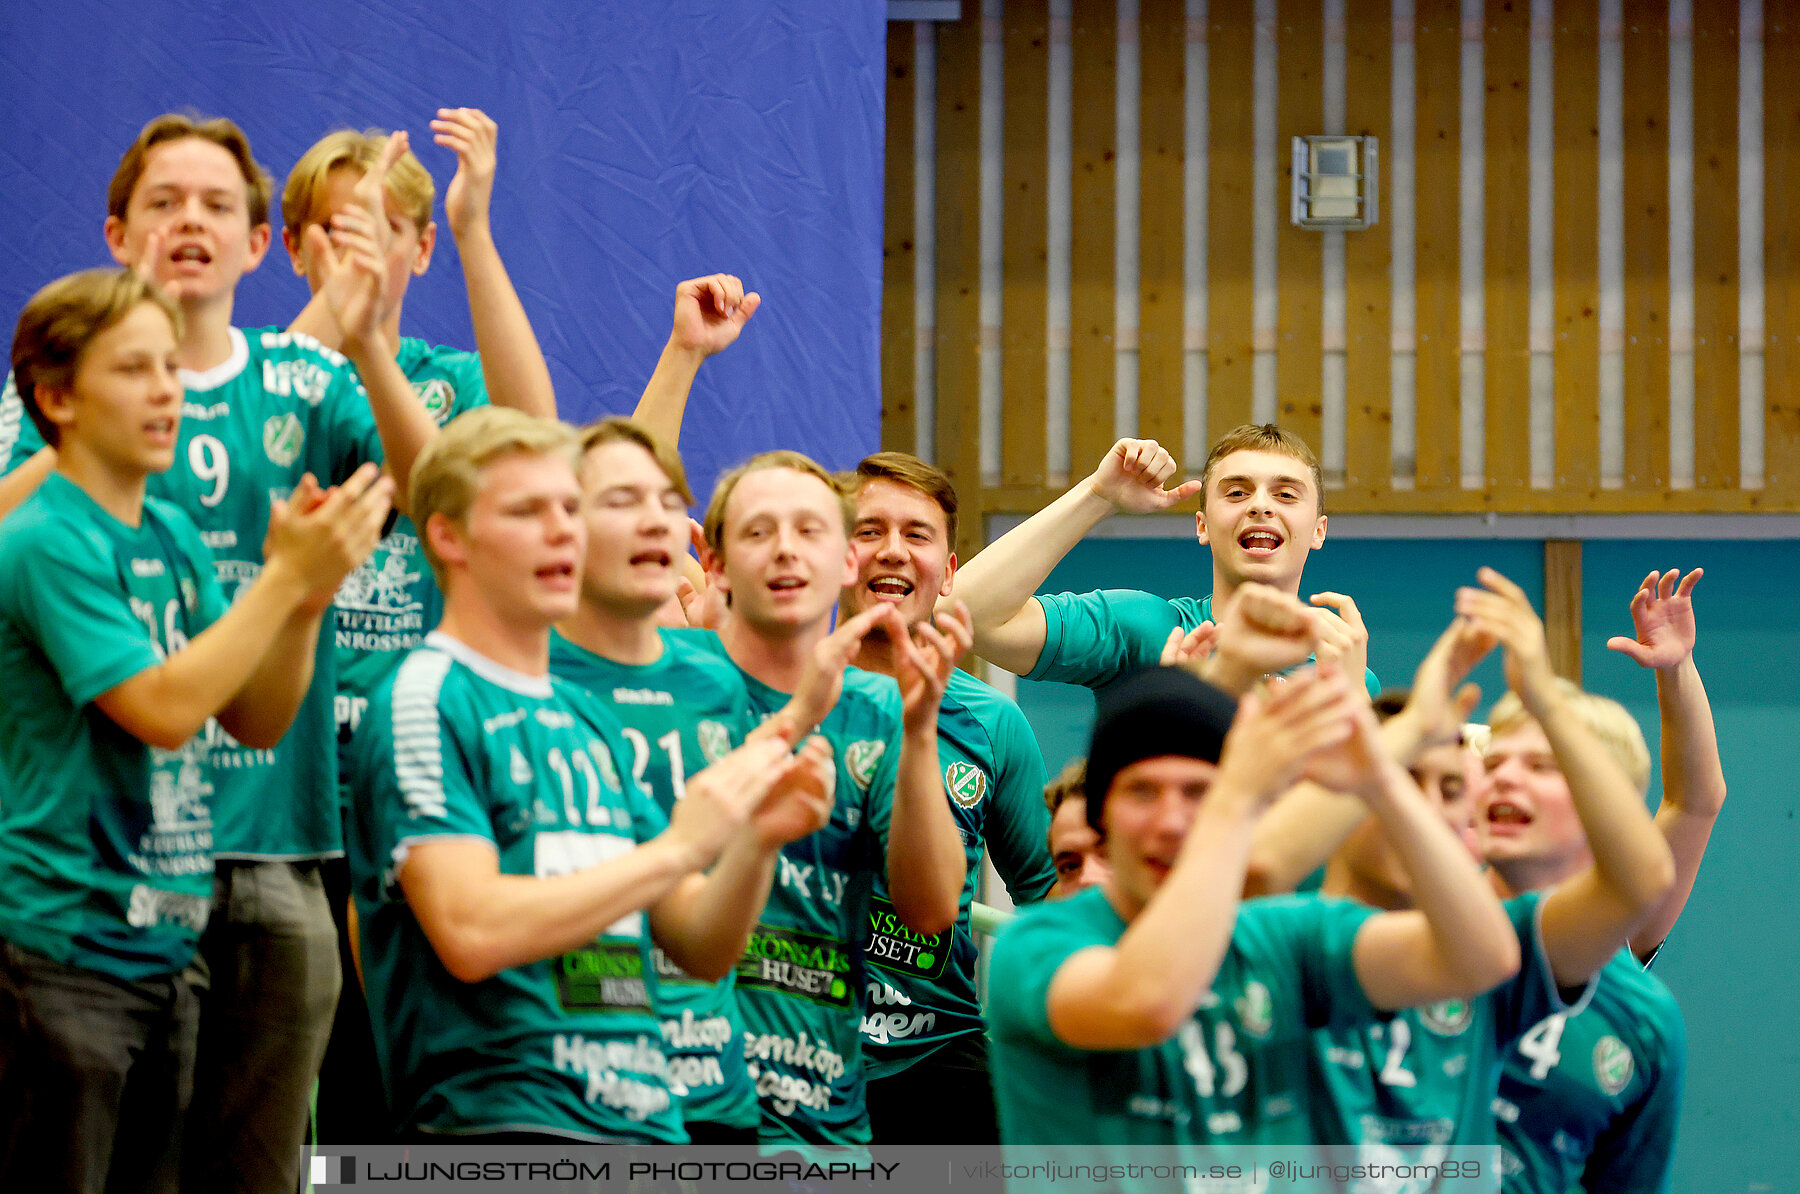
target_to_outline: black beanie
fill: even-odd
[[[1216,763],[1238,706],[1230,696],[1179,667],[1158,666],[1141,670],[1120,682],[1099,704],[1088,754],[1085,787],[1087,821],[1098,834],[1102,832],[1102,807],[1116,774],[1138,761],[1165,756],[1180,756]]]

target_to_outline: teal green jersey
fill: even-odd
[[[549,878],[604,864],[660,833],[667,821],[646,792],[618,766],[630,755],[616,718],[572,683],[515,673],[435,631],[379,686],[349,751],[348,770],[363,798],[352,808],[351,867],[363,943],[364,976],[380,1062],[400,1127],[429,1133],[542,1132],[589,1140],[679,1143],[687,1140],[669,1084],[659,1024],[649,1004],[650,936],[645,912],[632,912],[612,924],[588,946],[467,984],[448,974],[407,903],[396,878],[410,850],[434,841],[468,838],[493,845],[501,874]]]
[[[174,468],[149,478],[149,493],[176,504],[193,520],[213,555],[219,582],[229,600],[259,573],[271,500],[287,497],[307,472],[325,486],[342,481],[363,462],[383,457],[366,394],[347,360],[308,337],[267,330],[246,332],[232,328],[229,359],[207,372],[181,371],[186,393]],[[342,852],[342,831],[336,803],[337,754],[333,746],[334,653],[330,634],[320,633],[312,684],[289,732],[273,751],[248,748],[208,723],[217,855],[233,859],[295,859],[333,856]],[[9,467],[34,453],[43,443],[27,422],[13,444]]]
[[[1314,1042],[1318,1091],[1313,1103],[1321,1143],[1357,1145],[1369,1157],[1428,1165],[1445,1160],[1442,1150],[1454,1146],[1489,1146],[1497,1142],[1492,1104],[1499,1083],[1501,1056],[1531,1025],[1566,1008],[1541,945],[1537,922],[1541,899],[1535,892],[1507,901],[1505,906],[1518,937],[1523,966],[1514,978],[1481,996],[1399,1011],[1378,1022],[1318,1033]]]
[[[352,731],[376,685],[442,616],[442,598],[421,548],[416,526],[401,514],[367,560],[345,578],[336,596],[334,616],[337,675],[337,724],[341,737]],[[479,357],[475,354],[403,337],[396,361],[424,405],[440,426],[463,412],[490,404]]]
[[[1680,1010],[1666,986],[1643,968],[1628,950],[1622,950],[1601,972],[1584,1009],[1555,1013],[1532,1026],[1505,1055],[1499,1096],[1494,1105],[1502,1149],[1503,1190],[1510,1194],[1656,1194],[1670,1190],[1671,1162],[1685,1074],[1686,1038]]]
[[[1156,665],[1171,631],[1178,627],[1186,633],[1213,619],[1210,597],[1167,599],[1137,590],[1103,590],[1080,594],[1037,595],[1046,623],[1045,643],[1037,661],[1025,679],[1054,681],[1087,686],[1100,699],[1120,680],[1139,668]],[[1379,692],[1379,682],[1372,671],[1365,669],[1365,684],[1371,696]]]
[[[687,779],[739,745],[754,722],[741,672],[727,660],[674,634],[664,633],[662,655],[655,663],[639,666],[615,663],[552,633],[550,670],[603,701],[619,719],[632,752],[627,758],[634,778],[646,786],[666,814],[685,793]],[[654,948],[656,1007],[684,1120],[747,1128],[756,1126],[760,1113],[742,1049],[742,1023],[734,991],[734,974],[715,984],[688,975]]]
[[[1070,956],[1091,946],[1115,946],[1127,927],[1099,887],[1067,899],[1026,909],[998,938],[991,962],[988,1010],[992,1041],[991,1064],[1003,1143],[1009,1146],[1298,1145],[1312,1141],[1307,1102],[1311,1033],[1322,1026],[1370,1023],[1377,1016],[1354,973],[1352,944],[1372,910],[1347,901],[1296,895],[1244,903],[1210,992],[1172,1040],[1138,1050],[1087,1051],[1065,1045],[1050,1028],[1048,994],[1055,975]]]
[[[157,664],[218,618],[225,608],[210,556],[192,522],[169,503],[148,499],[136,528],[119,522],[61,474],[54,474],[0,526],[0,668],[7,690],[0,717],[0,938],[60,962],[129,981],[176,972],[187,966],[207,919],[212,891],[213,820],[203,738],[172,752],[150,746],[129,734],[92,703],[96,697]]]
[[[846,668],[842,696],[817,732],[830,740],[836,761],[835,800],[828,826],[783,848],[765,911],[737,973],[738,1002],[745,1023],[745,1058],[762,1107],[761,1134],[766,1142],[859,1145],[870,1141],[860,1029],[866,974],[863,947],[868,934],[872,877],[885,866],[873,825],[876,803],[891,800],[901,743],[902,722],[899,692],[892,678]],[[781,709],[790,698],[741,671],[754,714],[759,720]],[[716,634],[677,630],[672,634],[726,657]]]
[[[1043,799],[1044,764],[1030,726],[1017,704],[961,670],[953,672],[940,708],[938,736],[943,785],[963,840],[967,869],[956,925],[933,938],[925,938],[904,927],[888,900],[884,870],[876,873],[867,959],[870,968],[862,1035],[871,1079],[898,1072],[955,1037],[984,1030],[974,983],[977,949],[969,924],[985,846],[1016,904],[1040,900],[1055,879],[1047,842],[1050,815]],[[876,826],[885,839],[885,817]]]

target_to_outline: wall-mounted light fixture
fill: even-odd
[[[1315,135],[1292,138],[1292,185],[1291,222],[1298,227],[1320,229],[1364,230],[1378,222],[1378,143],[1374,136]]]

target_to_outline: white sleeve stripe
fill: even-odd
[[[391,714],[396,731],[394,739],[394,767],[399,788],[411,817],[444,817],[447,811],[443,787],[442,748],[438,706],[441,689],[453,661],[441,652],[426,650],[408,655],[397,673],[391,695]]]

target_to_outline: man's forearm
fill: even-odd
[[[631,417],[673,446],[678,443],[692,386],[705,356],[699,349],[681,347],[672,336],[665,347]]]
[[[714,980],[722,978],[742,955],[769,896],[778,850],[759,844],[748,828],[736,834],[711,871],[698,884],[680,886],[653,910],[653,926],[659,946],[691,975]]]
[[[543,418],[556,419],[558,411],[550,375],[535,333],[494,242],[490,228],[485,224],[458,237],[475,340],[491,402]]]
[[[928,731],[909,731],[903,736],[890,820],[886,862],[890,894],[901,919],[916,932],[929,935],[944,931],[956,921],[962,887],[966,879],[966,859],[955,820],[943,791],[938,762],[935,723]]]
[[[369,344],[358,343],[350,357],[355,364],[363,381],[382,444],[387,470],[394,479],[394,506],[404,513],[412,466],[418,455],[438,432],[437,423],[425,409],[382,337]]]

